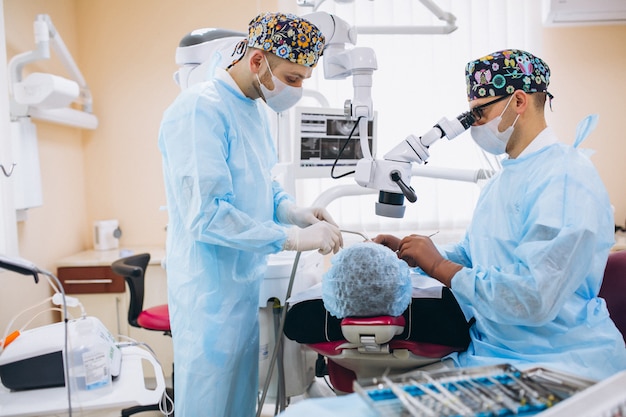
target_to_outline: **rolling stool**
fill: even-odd
[[[145,281],[145,272],[150,260],[150,253],[143,253],[118,259],[112,263],[111,267],[114,273],[123,276],[129,288],[130,296],[130,301],[128,313],[128,321],[131,326],[144,329],[163,332],[164,335],[171,336],[169,313],[167,304],[151,307],[144,310],[143,308]],[[136,406],[122,410],[122,417],[127,417],[137,413],[148,411],[159,411],[160,407],[159,403],[150,405]],[[166,388],[167,395],[174,400],[174,395],[173,388]],[[173,384],[174,373],[172,371],[172,382]]]

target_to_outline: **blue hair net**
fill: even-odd
[[[371,242],[364,242],[355,244],[341,251],[333,258],[331,267],[324,275],[322,283],[322,298],[326,309],[336,318],[385,315],[400,316],[410,303],[412,290],[409,267],[404,261],[400,260],[392,250],[382,245]]]

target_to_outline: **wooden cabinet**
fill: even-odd
[[[132,247],[132,248],[101,251],[89,250],[72,255],[56,262],[57,276],[62,283],[67,294],[78,298],[83,305],[87,315],[97,317],[114,336],[122,335],[147,344],[154,350],[162,366],[166,376],[171,375],[173,358],[172,339],[159,332],[136,328],[129,325],[127,317],[130,296],[123,277],[112,272],[111,265],[117,259],[134,254],[151,253],[151,259],[146,272],[144,308],[167,303],[167,286],[165,270],[160,266],[165,254],[164,248],[154,247]],[[153,376],[153,370],[145,366],[144,371],[147,378]]]
[[[123,277],[114,273],[110,266],[93,266],[91,267],[60,267],[57,271],[57,276],[62,283],[65,290],[66,294],[89,294],[112,293],[125,293],[125,282]]]

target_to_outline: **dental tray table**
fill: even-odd
[[[503,416],[534,416],[594,384],[596,382],[564,373],[541,368],[530,369],[522,372],[509,365],[494,366],[449,370],[430,373],[416,371],[392,377],[381,377],[359,380],[354,383],[354,389],[379,415],[387,417],[422,416],[444,417],[453,416],[478,417]]]
[[[165,389],[165,383],[161,367],[148,351],[138,347],[122,347],[122,367],[119,376],[113,382],[113,391],[104,394],[99,398],[79,403],[72,400],[72,410],[75,416],[85,411],[113,409],[121,410],[130,406],[155,404],[160,401]],[[0,417],[19,416],[34,416],[65,415],[68,411],[67,392],[65,387],[49,388],[12,392],[0,384]],[[147,361],[154,367],[156,378],[156,387],[153,391],[145,386],[144,375],[142,364],[143,359]]]

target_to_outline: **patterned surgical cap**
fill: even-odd
[[[314,25],[308,21],[292,14],[276,13],[262,13],[252,20],[249,25],[249,33],[247,46],[271,52],[281,58],[286,59],[294,63],[314,68],[323,52],[325,39],[321,31]]]
[[[547,90],[550,79],[550,70],[547,64],[541,59],[523,50],[510,49],[498,51],[468,63],[465,70],[467,87],[468,101],[484,97],[508,95],[517,90],[522,90],[528,93],[545,92],[551,98],[553,97]]]

